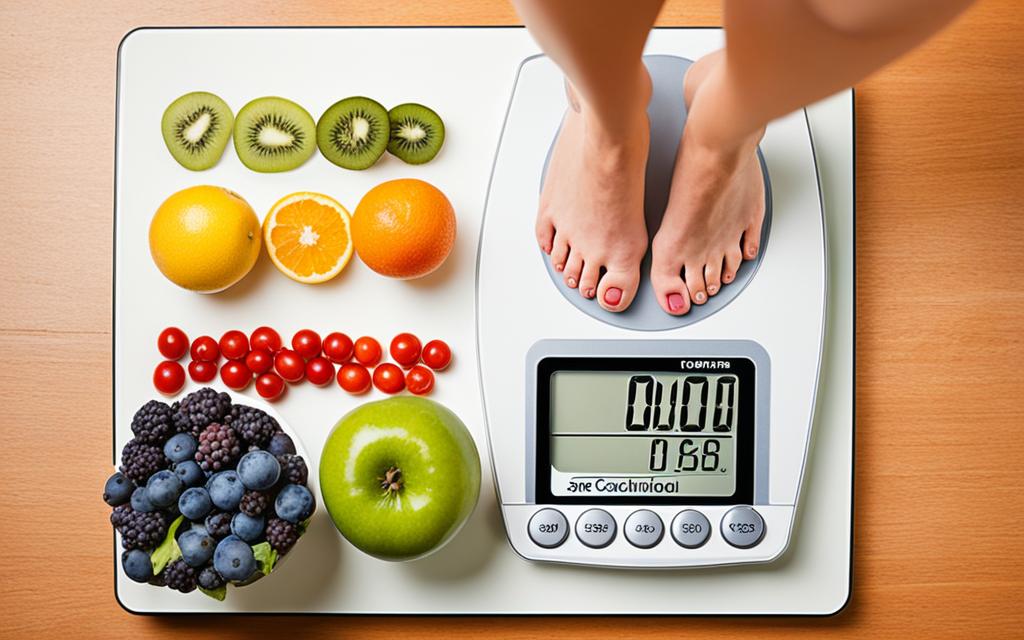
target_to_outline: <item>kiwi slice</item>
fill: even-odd
[[[381,104],[369,98],[357,96],[343,99],[337,102],[324,112],[317,124],[317,142],[322,154],[333,163],[346,169],[363,170],[375,164],[387,148],[389,131],[388,112]]]
[[[208,169],[218,162],[231,136],[233,120],[232,110],[221,98],[209,92],[193,92],[181,96],[169,105],[163,114],[161,126],[163,137],[167,147],[174,159],[185,168],[196,171]]]
[[[444,142],[445,130],[443,122],[436,112],[424,105],[413,103],[407,103],[396,106],[388,112],[391,125],[390,140],[388,147],[388,152],[409,164],[422,164],[430,161],[436,156]]]
[[[316,127],[313,118],[305,109],[291,101],[280,97],[261,97],[251,101],[240,110],[235,120],[234,141],[236,151],[243,164],[254,171],[269,173],[287,171],[302,165],[314,153]]]

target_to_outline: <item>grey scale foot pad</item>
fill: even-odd
[[[754,276],[767,249],[772,215],[771,187],[766,165],[759,148],[758,155],[765,181],[765,214],[758,257],[751,261],[743,261],[734,282],[723,286],[720,292],[703,305],[693,305],[687,314],[680,316],[669,315],[659,305],[649,281],[651,257],[649,248],[642,261],[639,290],[630,307],[623,312],[615,313],[604,310],[595,299],[584,299],[577,290],[565,286],[562,274],[554,271],[548,256],[538,250],[552,282],[569,302],[585,313],[605,323],[626,329],[650,331],[668,330],[692,324],[713,315],[738,296]],[[653,94],[648,110],[651,128],[651,141],[646,172],[645,215],[648,237],[653,238],[659,227],[668,199],[677,150],[687,115],[682,89],[685,74],[692,61],[681,57],[665,55],[644,56],[644,62],[652,78]],[[554,139],[546,157],[541,182],[542,188],[554,143]],[[565,96],[552,96],[563,101]]]

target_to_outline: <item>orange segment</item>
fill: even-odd
[[[294,280],[305,283],[320,283],[331,279],[340,273],[348,263],[353,252],[350,227],[351,215],[340,203],[325,195],[311,192],[298,192],[285,197],[276,203],[266,217],[263,227],[264,240],[271,259],[280,271]]]

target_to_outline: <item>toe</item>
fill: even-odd
[[[750,260],[756,257],[758,253],[761,236],[762,219],[759,219],[744,231],[743,244],[743,255],[744,259]]]
[[[690,295],[685,283],[680,276],[681,267],[660,269],[652,266],[651,283],[654,290],[655,296],[663,310],[672,315],[683,315],[689,311],[691,306]]]
[[[723,284],[728,284],[734,281],[741,263],[743,255],[738,244],[726,252],[724,260],[724,267],[721,278]]]
[[[552,251],[550,255],[553,268],[558,272],[562,272],[564,270],[570,249],[565,234],[556,233],[554,238]]]
[[[600,267],[596,261],[584,262],[583,269],[579,279],[579,291],[583,297],[589,299],[593,298],[596,294],[600,273]]]
[[[690,293],[691,300],[698,305],[704,304],[707,300],[707,294],[704,279],[704,265],[686,265],[684,269],[684,279],[687,287]]]
[[[549,219],[542,216],[538,216],[535,227],[536,238],[539,246],[545,253],[550,254],[552,250],[555,231],[554,227]]]
[[[706,289],[708,296],[714,296],[721,290],[721,281],[722,261],[721,257],[716,259],[712,259],[704,266],[704,277],[706,285]]]
[[[623,269],[608,267],[607,271],[599,281],[597,294],[598,300],[602,307],[609,311],[619,312],[628,308],[635,296],[639,281],[639,272],[637,268]]]
[[[577,288],[583,267],[583,262],[580,251],[575,250],[571,250],[563,273],[564,283],[570,288]]]

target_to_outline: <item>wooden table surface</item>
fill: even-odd
[[[111,275],[116,49],[122,36],[136,26],[228,25],[517,24],[506,1],[409,0],[401,2],[188,0],[166,3],[7,0],[0,4],[0,186],[2,213],[0,272],[0,506],[0,637],[183,637],[255,637],[255,631],[306,638],[479,637],[485,633],[520,638],[557,635],[561,638],[787,635],[832,633],[849,637],[1020,637],[1024,632],[1024,416],[1020,366],[1024,358],[1024,13],[1016,0],[983,0],[935,40],[857,86],[857,409],[854,596],[842,614],[826,619],[478,618],[158,618],[127,615],[114,601],[109,523],[98,493],[108,472],[111,405]],[[719,25],[719,5],[712,0],[668,3],[659,20],[664,25]]]

